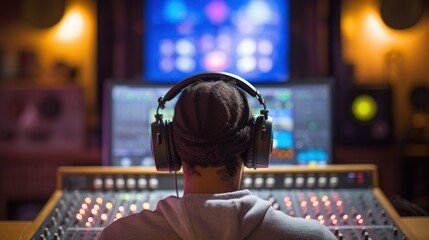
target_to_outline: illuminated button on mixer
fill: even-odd
[[[269,188],[273,188],[275,185],[275,178],[273,177],[267,177],[266,182],[266,187]]]
[[[319,177],[318,182],[318,187],[322,188],[326,187],[327,183],[327,178],[323,176],[321,177]]]
[[[147,179],[145,178],[139,178],[137,182],[137,186],[139,189],[143,189],[147,188]]]
[[[295,180],[295,187],[300,188],[302,188],[304,185],[304,177],[297,177]]]
[[[127,178],[126,184],[128,189],[135,189],[136,185],[136,180],[133,178]]]
[[[284,179],[284,183],[283,183],[285,188],[291,188],[293,185],[293,178],[291,177],[285,177]]]
[[[103,182],[101,178],[94,178],[93,183],[93,188],[96,190],[102,189],[103,185]]]
[[[307,182],[306,184],[307,188],[312,188],[314,187],[316,182],[316,178],[312,176],[311,176],[307,178]]]
[[[243,182],[243,188],[248,189],[246,188],[251,188],[253,182],[252,178],[248,177],[246,177]]]
[[[159,185],[159,180],[155,177],[153,177],[149,179],[149,188],[152,189],[157,189]]]
[[[124,189],[125,187],[125,180],[122,178],[117,178],[116,181],[116,188],[119,189]]]
[[[337,187],[338,185],[339,180],[337,176],[331,176],[329,179],[329,186],[332,187]]]
[[[113,189],[114,185],[114,180],[111,178],[106,178],[104,184],[105,188],[111,190],[109,189]]]
[[[264,179],[261,177],[256,177],[254,183],[254,187],[257,188],[262,188],[264,184]]]

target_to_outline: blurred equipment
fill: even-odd
[[[408,132],[407,140],[411,143],[429,143],[429,88],[423,85],[417,85],[411,90],[410,95],[410,102],[412,106],[412,110],[410,122],[410,128]]]
[[[356,86],[350,89],[346,89],[342,99],[339,101],[345,101],[338,105],[342,106],[339,126],[338,131],[338,139],[340,145],[352,145],[356,146],[375,145],[381,146],[390,144],[393,140],[393,134],[392,91],[391,87],[388,85],[382,86]]]
[[[85,138],[85,127],[83,91],[80,87],[70,86],[53,87],[31,86],[16,86],[12,87],[8,86],[0,88],[0,151],[17,151],[21,152],[30,151],[46,151],[79,150],[84,146]]]

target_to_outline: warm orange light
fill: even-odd
[[[82,34],[84,29],[85,23],[84,19],[80,11],[76,10],[74,10],[65,16],[63,21],[62,21],[56,36],[58,40],[68,41],[73,40],[79,38]]]

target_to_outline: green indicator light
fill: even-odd
[[[124,193],[126,194],[123,194],[123,199],[125,200],[129,200],[130,196],[128,193]]]
[[[360,121],[366,122],[372,120],[376,114],[377,110],[377,106],[376,102],[373,97],[372,97],[368,95],[361,95],[357,97],[353,100],[352,107],[352,113],[355,118]]]

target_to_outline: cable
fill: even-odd
[[[174,171],[175,184],[176,192],[176,196],[179,197],[178,188],[177,172],[178,171]]]

